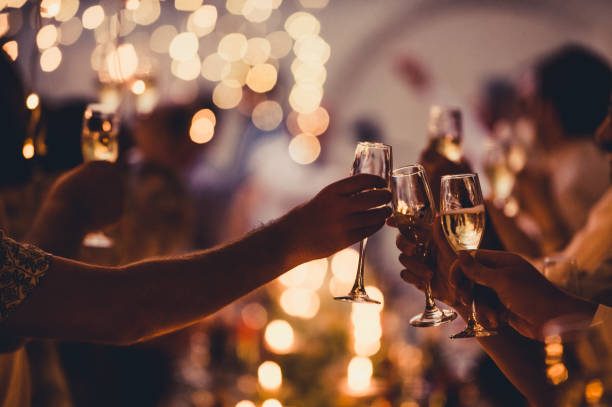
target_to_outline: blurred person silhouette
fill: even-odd
[[[517,184],[522,206],[539,225],[545,253],[562,248],[576,231],[584,226],[590,209],[602,196],[608,187],[606,159],[593,142],[595,132],[605,116],[612,88],[611,69],[609,63],[601,56],[584,46],[571,44],[557,49],[538,62],[533,70],[533,89],[527,97],[527,109],[535,125],[536,135],[535,151],[530,152],[526,168],[519,176]]]
[[[499,335],[477,340],[515,386],[536,406],[556,405],[557,390],[547,381],[541,343],[544,325],[550,320],[573,314],[580,314],[586,328],[590,324],[600,324],[605,335],[612,333],[612,301],[606,296],[584,298],[560,288],[547,279],[527,261],[515,254],[500,251],[478,250],[473,257],[466,253],[455,254],[445,239],[437,218],[433,235],[434,249],[428,262],[415,255],[415,244],[402,235],[398,235],[397,245],[401,252],[400,261],[406,269],[401,271],[401,278],[423,290],[425,280],[431,280],[435,297],[452,306],[465,318],[469,310],[470,295],[467,290],[467,278],[492,290],[495,295],[476,296],[479,311],[491,325],[498,328]],[[593,263],[586,279],[595,279],[600,275],[605,276],[597,280],[598,291],[609,294],[612,290],[612,195],[610,188],[591,211],[586,227],[576,235],[568,248],[571,254],[578,255],[585,251],[585,257]],[[610,176],[612,176],[612,101],[608,100],[608,112],[595,132],[595,141],[608,156]],[[612,336],[604,337],[608,352],[612,355]]]

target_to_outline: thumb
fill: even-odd
[[[498,270],[485,266],[478,262],[466,251],[460,251],[458,254],[458,258],[457,262],[458,266],[465,275],[473,281],[478,284],[489,287],[495,291],[500,285],[503,274]]]

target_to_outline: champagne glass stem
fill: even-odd
[[[432,294],[431,285],[430,281],[427,281],[425,285],[426,306],[426,309],[430,310],[436,308],[436,307]]]
[[[354,285],[351,292],[357,294],[365,294],[364,276],[365,256],[366,249],[368,238],[364,238],[360,243],[358,267],[357,273]]]

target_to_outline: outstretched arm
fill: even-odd
[[[0,333],[22,336],[53,338],[68,340],[127,344],[170,332],[196,322],[297,265],[313,259],[325,257],[373,233],[381,227],[390,212],[389,207],[378,207],[390,201],[390,192],[385,189],[372,189],[386,186],[384,180],[375,176],[363,174],[339,181],[325,188],[309,202],[295,209],[280,219],[230,244],[181,257],[148,260],[117,268],[112,268],[89,265],[58,257],[53,258],[46,275],[35,290],[2,325]]]

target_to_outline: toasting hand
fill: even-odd
[[[522,335],[534,339],[540,339],[543,325],[550,320],[567,314],[584,314],[585,318],[591,319],[596,309],[596,305],[572,296],[556,287],[543,276],[528,262],[518,255],[506,252],[486,250],[478,250],[474,258],[467,253],[460,253],[457,261],[453,268],[452,274],[456,275],[461,272],[476,283],[491,288],[496,294],[507,311],[507,319],[509,324]]]
[[[309,259],[326,257],[345,247],[355,243],[374,233],[384,225],[386,219],[391,213],[391,209],[387,206],[383,206],[391,200],[391,193],[387,187],[387,181],[378,176],[367,174],[359,174],[341,180],[327,186],[310,201],[296,208],[288,215],[295,244],[303,259]]]

